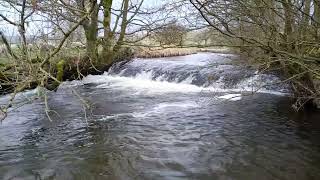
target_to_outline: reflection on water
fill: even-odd
[[[57,93],[51,93],[49,100],[51,108],[59,114],[52,113],[53,122],[49,122],[43,110],[44,106],[40,100],[26,105],[10,114],[0,127],[0,179],[156,179],[289,179],[320,179],[319,112],[298,113],[291,112],[289,97],[263,93],[243,97],[235,88],[214,91],[215,86],[197,86],[191,82],[174,82],[167,79],[157,80],[152,77],[142,79],[133,75],[116,74],[119,69],[124,73],[123,67],[119,67],[110,74],[89,77],[81,82],[66,83]],[[204,66],[211,59],[201,53],[201,58],[207,57],[204,62],[190,62],[197,55],[187,56],[170,63],[172,59],[143,62],[137,60],[126,66],[154,68],[156,63],[161,64],[166,68],[166,73],[170,75],[170,69],[188,69]],[[71,86],[75,89],[93,105],[92,111],[86,120],[80,100],[71,92]],[[188,62],[190,66],[180,67],[183,62]],[[233,100],[227,97],[237,97]],[[142,67],[140,63],[146,63]]]

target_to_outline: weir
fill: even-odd
[[[157,87],[163,88],[169,91],[175,88],[181,89],[181,92],[193,91],[196,89],[199,91],[226,92],[248,93],[252,92],[269,93],[283,95],[289,93],[289,89],[287,85],[281,82],[281,79],[275,75],[261,73],[251,68],[244,66],[234,65],[238,58],[238,55],[226,54],[201,53],[190,55],[177,57],[150,59],[135,59],[127,63],[119,63],[114,65],[108,72],[101,76],[90,76],[84,79],[84,82],[99,81],[103,84],[105,82],[109,85],[108,80],[118,80],[123,81],[124,85],[127,86],[131,83],[132,86],[139,86],[156,90]],[[100,81],[98,77],[105,80]]]

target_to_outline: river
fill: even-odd
[[[274,83],[281,80],[274,74],[260,74],[249,68],[233,64],[237,59],[235,55],[201,53],[187,56],[153,59],[136,59],[126,64],[118,64],[102,75],[89,76],[80,81],[64,82],[56,92],[48,92],[48,100],[51,111],[49,120],[44,110],[45,104],[39,98],[25,104],[26,99],[31,99],[36,95],[37,89],[19,94],[17,102],[24,102],[23,106],[12,109],[7,118],[0,126],[0,179],[21,179],[25,180],[44,179],[74,180],[106,179],[111,180],[116,179],[160,179],[177,180],[184,179],[251,180],[278,179],[289,180],[320,179],[320,114],[316,112],[305,112],[297,113],[292,110],[287,86]],[[0,100],[2,104],[8,97],[4,96]],[[84,111],[84,107],[89,104],[90,108]]]

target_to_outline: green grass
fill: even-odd
[[[1,57],[0,55],[0,66],[5,65],[9,63],[10,63],[10,59],[6,57]]]

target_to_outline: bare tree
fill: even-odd
[[[263,62],[262,65],[269,67],[281,67],[282,71],[288,79],[285,81],[291,84],[297,98],[296,108],[299,108],[311,100],[319,105],[320,91],[319,81],[320,73],[319,69],[320,55],[318,52],[319,48],[319,2],[315,0],[304,0],[300,1],[286,0],[277,1],[273,0],[235,1],[207,0],[209,1],[190,0],[189,1],[207,23],[222,34],[233,39],[243,50],[247,50],[251,49],[249,55]]]
[[[0,30],[0,36],[7,50],[11,57],[10,58],[11,63],[4,70],[1,74],[1,86],[3,80],[9,85],[13,87],[13,91],[7,105],[1,108],[1,112],[2,116],[1,119],[5,118],[9,108],[12,106],[14,100],[17,93],[29,87],[36,85],[42,87],[48,86],[47,81],[52,80],[60,83],[60,81],[50,72],[50,68],[52,63],[51,61],[59,52],[68,38],[94,11],[95,4],[92,5],[89,10],[71,27],[66,31],[64,31],[63,35],[56,45],[52,51],[47,53],[47,55],[43,58],[41,58],[39,63],[35,63],[30,60],[33,54],[29,53],[27,48],[28,40],[26,33],[27,31],[26,27],[27,27],[28,20],[37,9],[38,4],[29,4],[24,0],[15,2],[15,4],[8,0],[9,1],[0,1],[15,11],[14,13],[18,15],[19,18],[15,19],[16,18],[0,14],[0,16],[3,20],[17,28],[20,40],[21,40],[19,44],[22,47],[19,49],[13,49],[6,35]],[[45,6],[47,4],[41,4]],[[46,113],[48,110],[46,108]]]
[[[187,29],[182,26],[175,23],[164,27],[154,32],[154,36],[155,40],[159,42],[161,46],[162,45],[177,45],[182,46],[183,44],[183,39],[184,39],[187,32]]]

